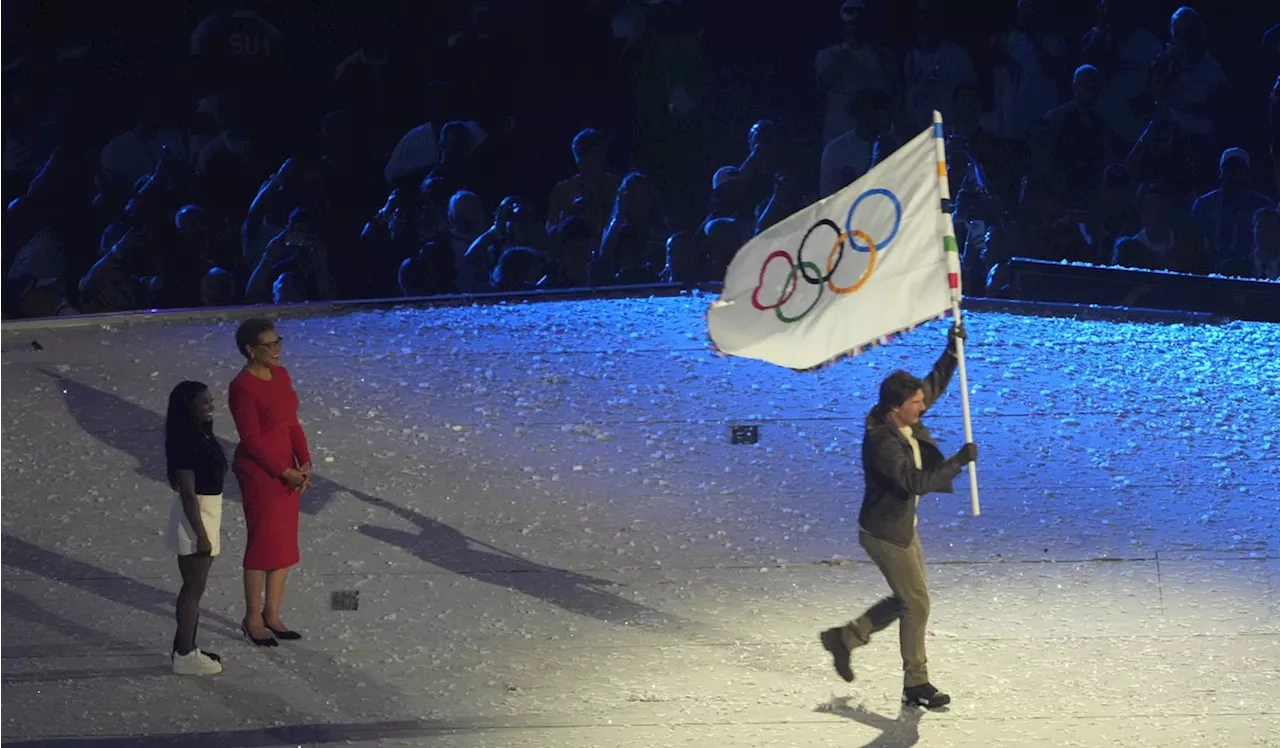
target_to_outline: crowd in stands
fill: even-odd
[[[7,318],[251,303],[256,304],[643,283],[717,281],[736,250],[759,231],[858,178],[943,111],[956,220],[969,294],[1008,294],[1007,260],[1012,256],[1280,280],[1280,24],[1280,11],[1218,31],[1196,9],[1143,0],[1105,0],[1081,16],[1055,0],[1010,0],[996,27],[964,24],[967,3],[938,0],[818,0],[815,33],[766,48],[727,27],[719,14],[767,12],[714,0],[579,0],[388,3],[323,14],[319,4],[255,3],[221,1],[182,31],[183,48],[130,67],[120,44],[57,33],[68,24],[39,2],[29,17],[6,18],[4,74],[4,313]],[[801,59],[806,76],[761,78],[761,55]],[[325,56],[302,42],[331,38],[353,39],[352,48]],[[799,115],[783,103],[790,89],[809,91],[812,109]]]

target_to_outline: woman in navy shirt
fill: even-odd
[[[219,656],[198,650],[195,641],[199,618],[199,605],[214,557],[219,554],[223,486],[227,465],[225,454],[213,431],[214,401],[206,385],[185,380],[176,386],[169,397],[165,431],[165,447],[168,481],[177,494],[170,513],[167,536],[168,545],[176,553],[183,582],[177,601],[177,627],[172,650],[173,673],[183,675],[205,675],[221,673],[222,667]]]

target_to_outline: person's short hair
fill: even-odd
[[[1157,182],[1147,182],[1140,185],[1136,192],[1136,203],[1140,207],[1147,196],[1166,198],[1170,198],[1170,192],[1167,187]]]
[[[549,258],[545,252],[529,247],[514,246],[506,249],[502,254],[490,277],[491,286],[498,291],[515,291],[527,289],[538,281],[538,277],[545,269]]]
[[[1113,264],[1123,267],[1140,267],[1144,247],[1141,242],[1131,236],[1117,238],[1113,246]]]
[[[607,147],[607,139],[601,132],[593,128],[586,128],[581,131],[574,137],[571,147],[575,158],[581,159],[586,153],[594,149],[599,149]]]
[[[200,287],[201,303],[206,306],[219,306],[233,303],[237,295],[236,281],[234,275],[227,270],[220,267],[213,267],[202,277]]]
[[[247,359],[251,358],[248,352],[248,346],[257,344],[261,335],[266,332],[275,330],[274,322],[264,318],[252,318],[242,322],[237,329],[235,338],[237,347],[243,356]]]
[[[445,123],[442,127],[439,134],[439,139],[440,143],[445,143],[451,135],[455,132],[459,133],[470,142],[472,135],[471,131],[465,121],[455,120]]]
[[[924,389],[924,383],[917,377],[903,370],[897,370],[888,375],[881,383],[879,395],[879,406],[887,409],[898,408],[917,393]]]
[[[1114,163],[1109,165],[1104,169],[1102,181],[1104,186],[1109,189],[1119,189],[1130,183],[1132,179],[1131,173],[1127,166],[1121,163]]]
[[[1280,208],[1264,207],[1255,211],[1252,217],[1255,224],[1261,220],[1269,219],[1280,223]]]
[[[1084,76],[1092,76],[1096,78],[1101,75],[1098,68],[1090,64],[1082,64],[1074,70],[1073,81],[1079,81]]]

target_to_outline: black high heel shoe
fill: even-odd
[[[277,638],[281,640],[295,641],[302,639],[302,635],[297,632],[289,630],[277,630],[267,623],[265,613],[263,617],[264,626]]]
[[[242,622],[241,630],[244,637],[256,646],[265,647],[274,647],[278,646],[278,642],[275,637],[271,636],[261,639],[253,637],[249,631],[246,623]]]

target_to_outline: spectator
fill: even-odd
[[[340,108],[356,113],[367,121],[386,118],[394,87],[388,52],[383,41],[384,34],[366,32],[363,44],[335,67],[333,76],[334,98]]]
[[[401,265],[398,278],[402,292],[408,295],[419,296],[458,293],[456,282],[457,271],[451,246],[447,241],[433,240],[425,243],[416,253],[405,260]]]
[[[1024,143],[1001,137],[981,125],[986,102],[983,88],[974,82],[956,87],[954,113],[947,121],[947,152],[950,187],[958,202],[962,191],[967,192],[971,199],[980,198],[974,202],[983,205],[980,212],[1001,211],[991,200],[997,200],[1004,204],[1015,204],[1022,172],[1019,166],[1027,160]],[[889,141],[877,150],[885,153],[890,152],[897,142]],[[996,220],[996,215],[977,216],[990,224]]]
[[[60,86],[50,91],[48,78],[29,69],[22,60],[10,67],[6,67],[3,90],[4,102],[4,149],[3,153],[4,197],[6,203],[20,196],[54,150],[68,145],[68,130],[71,124],[74,91]]]
[[[1274,80],[1269,99],[1269,144],[1273,167],[1276,189],[1280,192],[1280,73]]]
[[[703,222],[719,218],[741,218],[746,221],[753,217],[755,207],[751,202],[751,197],[746,180],[743,179],[741,170],[738,166],[726,165],[717,169],[712,178],[711,205],[709,213]]]
[[[1114,263],[1126,266],[1198,274],[1207,272],[1206,261],[1202,249],[1203,243],[1183,221],[1175,221],[1173,197],[1159,184],[1143,184],[1137,192],[1138,214],[1142,229],[1132,237],[1137,247],[1127,246],[1123,257],[1114,257]]]
[[[1224,275],[1247,277],[1253,273],[1252,252],[1252,223],[1255,212],[1271,205],[1271,201],[1248,187],[1251,158],[1245,150],[1233,147],[1223,151],[1219,164],[1220,187],[1200,197],[1193,206],[1191,213],[1195,226],[1207,240],[1207,248],[1213,272]]]
[[[1125,162],[1136,182],[1158,182],[1166,185],[1172,190],[1180,207],[1189,206],[1196,196],[1199,169],[1190,142],[1177,126],[1168,118],[1167,113],[1157,113],[1157,118],[1152,120],[1127,155]]]
[[[213,267],[200,280],[200,297],[201,305],[209,307],[226,306],[236,303],[239,296],[235,276],[223,268]]]
[[[739,168],[739,176],[743,181],[742,189],[747,191],[747,198],[753,206],[753,218],[757,219],[766,207],[774,188],[778,175],[788,172],[785,149],[785,139],[779,127],[770,120],[762,120],[753,124],[748,135],[748,155]]]
[[[1153,65],[1152,92],[1156,105],[1166,107],[1172,120],[1200,151],[1212,147],[1208,142],[1214,128],[1213,114],[1220,108],[1217,96],[1226,80],[1222,66],[1208,50],[1208,35],[1201,17],[1195,10],[1184,6],[1175,11],[1170,22],[1171,42]]]
[[[315,175],[307,174],[309,185],[304,193],[310,206],[315,207],[325,218],[339,246],[335,248],[342,254],[359,235],[366,217],[377,205],[381,182],[367,148],[370,138],[369,127],[364,119],[344,110],[335,110],[326,114],[321,125],[323,153]]]
[[[184,196],[168,166],[168,158],[162,158],[154,173],[126,205],[124,217],[128,229],[78,283],[83,311],[114,312],[192,304],[198,291],[191,262],[179,250],[179,240],[174,215]]]
[[[735,219],[722,218],[704,223],[700,232],[701,255],[706,257],[711,267],[716,269],[716,274],[722,274],[744,241],[743,233]]]
[[[734,220],[742,229],[738,241],[739,246],[753,236],[762,232],[806,206],[805,196],[801,193],[799,180],[781,173],[775,176],[773,194],[760,212],[759,217],[754,224],[741,219]],[[873,152],[873,165],[880,151]]]
[[[1263,80],[1268,83],[1273,80],[1276,76],[1280,76],[1280,23],[1277,23],[1265,32],[1262,39],[1261,60],[1261,65]]]
[[[293,271],[287,271],[280,274],[273,283],[271,290],[272,303],[277,305],[305,303],[311,299],[313,295],[300,273]]]
[[[473,242],[467,253],[467,262],[473,267],[481,270],[486,274],[492,273],[505,250],[515,246],[528,246],[541,244],[539,233],[539,222],[534,218],[531,210],[517,197],[504,198],[495,212],[493,224]]]
[[[1065,174],[1065,185],[1069,201],[1076,203],[1087,200],[1093,187],[1098,184],[1104,168],[1109,161],[1107,126],[1096,107],[1101,80],[1098,70],[1090,65],[1082,65],[1076,70],[1073,80],[1073,100],[1053,109],[1045,117],[1054,132],[1054,155],[1058,169]]]
[[[491,286],[493,290],[502,292],[531,291],[547,284],[554,269],[551,259],[547,253],[533,248],[516,246],[506,249],[502,254],[498,263],[491,276]]]
[[[67,222],[74,217],[75,180],[78,169],[71,156],[63,149],[57,149],[46,160],[30,183],[24,195],[12,201],[7,207],[5,217],[4,267],[9,280],[31,275],[42,286],[52,287],[59,295],[65,291],[69,262],[74,244],[73,224]]]
[[[472,131],[464,122],[455,121],[445,124],[440,133],[439,145],[440,159],[430,173],[429,179],[443,179],[443,188],[450,194],[471,188],[476,177],[471,167],[471,161],[476,145]]]
[[[419,249],[420,241],[417,224],[419,193],[414,189],[393,189],[384,205],[364,227],[358,244],[361,269],[354,281],[367,288],[373,298],[389,298],[397,294],[398,267]]]
[[[312,165],[299,158],[287,158],[281,165],[260,187],[249,208],[241,229],[243,259],[251,266],[256,265],[269,241],[275,238],[286,226],[291,213],[298,207],[320,208],[321,190],[318,180],[319,175]]]
[[[867,89],[854,96],[849,104],[855,111],[855,127],[829,141],[823,149],[820,167],[819,197],[828,197],[864,175],[871,167],[877,144],[891,137],[893,128],[892,95],[879,89]],[[878,150],[882,153],[892,150],[887,143]]]
[[[197,90],[207,93],[216,93],[260,87],[269,87],[276,82],[278,72],[282,69],[284,48],[282,34],[276,26],[254,11],[240,7],[236,0],[219,0],[214,11],[200,22],[190,36],[190,51],[195,63]]]
[[[472,192],[460,191],[450,198],[448,210],[448,222],[453,261],[455,291],[461,293],[475,293],[483,288],[483,272],[476,272],[476,268],[468,263],[466,259],[468,251],[472,245],[486,229],[484,205],[479,196]]]
[[[477,122],[460,120],[454,116],[456,112],[450,87],[442,81],[433,81],[424,88],[424,122],[408,131],[395,146],[383,172],[388,187],[418,186],[439,161],[439,130],[445,123],[456,120],[463,121],[471,133],[475,147],[479,148],[487,141],[488,135]]]
[[[906,55],[904,67],[903,86],[905,90],[905,126],[907,132],[917,133],[932,124],[932,112],[937,109],[946,117],[951,114],[955,90],[963,83],[974,82],[977,78],[971,58],[963,47],[946,37],[944,16],[940,0],[917,0],[916,9],[917,39]]]
[[[1066,177],[1059,168],[1056,151],[1057,144],[1051,123],[1044,119],[1039,119],[1028,128],[1026,139],[1027,156],[1028,160],[1023,182],[1030,178],[1045,195],[1056,203],[1060,203],[1066,195]]]
[[[551,229],[548,235],[552,258],[559,268],[559,282],[568,288],[583,288],[590,285],[589,267],[593,250],[598,244],[597,235],[581,216],[569,216]]]
[[[283,273],[294,273],[286,282],[287,290],[292,294],[299,294],[306,301],[329,300],[337,298],[334,278],[330,272],[327,247],[317,215],[311,209],[299,207],[291,213],[287,225],[268,245],[264,254],[251,275],[245,295],[248,303],[263,303],[273,295],[276,282]]]
[[[1137,206],[1134,199],[1136,191],[1131,174],[1123,164],[1112,164],[1105,169],[1100,185],[1091,198],[1091,206],[1086,219],[1086,226],[1094,247],[1105,255],[1107,248],[1113,247],[1118,239],[1139,228],[1136,220]]]
[[[131,128],[115,137],[103,147],[100,158],[103,190],[109,195],[129,191],[140,178],[149,176],[156,168],[166,152],[186,170],[190,172],[195,160],[188,146],[186,133],[174,120],[173,113],[164,105],[165,98],[161,95],[147,95],[142,97],[143,111]]]
[[[712,276],[718,271],[712,266],[705,252],[701,241],[682,232],[677,232],[668,239],[666,246],[666,264],[661,276],[662,281],[687,285],[714,279]]]
[[[1124,268],[1146,269],[1155,262],[1148,249],[1135,237],[1125,236],[1117,239],[1114,243],[1112,264]]]
[[[841,42],[818,51],[815,64],[818,89],[826,95],[826,108],[821,141],[824,146],[840,136],[855,129],[859,108],[853,105],[859,94],[868,90],[891,91],[896,86],[897,70],[889,50],[871,42],[878,36],[869,16],[865,0],[844,0],[840,8]]]
[[[1086,35],[1083,41],[1083,62],[1094,65],[1102,72],[1104,82],[1099,100],[1099,112],[1107,122],[1114,138],[1124,147],[1130,147],[1142,133],[1149,120],[1150,103],[1144,100],[1149,91],[1151,66],[1162,53],[1163,46],[1155,35],[1140,25],[1141,12],[1139,0],[1101,0],[1099,22]]]
[[[1280,281],[1280,208],[1261,208],[1253,216],[1253,235],[1254,249],[1253,253],[1254,277],[1263,279]]]
[[[255,147],[244,111],[242,98],[235,94],[222,94],[217,97],[215,116],[220,133],[202,147],[196,158],[196,177],[200,179],[208,197],[216,206],[235,206],[241,211],[262,175],[257,172],[261,160]]]
[[[1059,82],[1067,69],[1068,46],[1065,39],[1054,31],[1056,25],[1045,0],[1018,0],[1014,26],[995,41],[996,59],[994,77],[1000,114],[998,132],[1003,137],[1022,138],[1032,123],[1044,116],[1061,101]]]
[[[621,272],[641,268],[649,268],[652,272],[652,279],[656,279],[658,271],[654,266],[665,254],[665,225],[660,215],[655,187],[647,175],[632,171],[622,182],[617,192],[612,215],[599,249],[593,259],[593,279],[597,285],[610,284]]]
[[[597,237],[602,237],[609,216],[612,200],[620,184],[618,177],[606,171],[608,145],[606,137],[596,130],[588,128],[578,133],[572,144],[573,156],[579,170],[577,174],[560,182],[553,188],[550,196],[547,221],[547,231],[570,216],[581,216]]]
[[[703,210],[695,202],[702,197],[701,181],[696,166],[704,147],[704,126],[706,122],[702,105],[705,96],[706,74],[701,31],[686,3],[659,2],[646,4],[632,3],[625,7],[632,14],[627,24],[615,24],[615,35],[625,38],[620,60],[631,95],[631,115],[627,118],[632,127],[636,167],[645,171],[669,196],[682,223],[698,220]]]
[[[451,80],[468,94],[467,109],[476,113],[480,126],[490,133],[504,133],[514,129],[515,123],[511,106],[515,92],[512,71],[521,68],[523,44],[519,37],[503,27],[503,18],[488,0],[472,0],[470,22],[466,28],[451,35],[447,42],[447,62]]]

